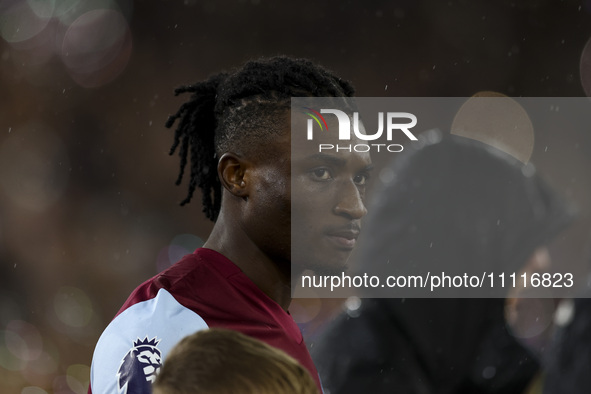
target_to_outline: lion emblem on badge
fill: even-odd
[[[128,394],[137,394],[150,392],[150,387],[156,378],[161,366],[161,353],[157,346],[160,341],[155,337],[149,341],[147,336],[142,340],[138,339],[133,342],[133,346],[125,356],[122,361],[117,374],[119,391]]]

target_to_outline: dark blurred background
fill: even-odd
[[[178,207],[187,189],[175,186],[179,160],[167,156],[173,133],[163,126],[167,118],[184,100],[173,96],[174,87],[199,80],[254,57],[281,54],[311,58],[355,83],[359,96],[471,96],[480,91],[493,91],[512,96],[580,96],[591,95],[591,1],[565,0],[486,1],[482,0],[318,1],[285,2],[265,0],[216,1],[210,0],[0,0],[0,297],[0,393],[86,393],[91,357],[97,338],[134,287],[203,243],[211,227],[202,214],[198,197],[188,207]],[[585,203],[591,198],[591,189],[579,180],[589,178],[591,136],[565,141],[557,134],[538,137],[531,160],[548,180],[572,200]],[[310,335],[318,328],[317,317],[327,315],[336,301],[305,300],[294,303],[293,314]],[[571,249],[585,248],[588,232],[581,230],[569,239]]]

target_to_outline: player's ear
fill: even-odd
[[[251,165],[251,163],[233,152],[227,152],[222,155],[218,163],[218,176],[224,188],[234,195],[247,200],[249,193],[248,191],[249,185],[247,173]]]

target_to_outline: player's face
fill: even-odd
[[[324,144],[353,146],[363,141],[354,139],[347,141],[338,141],[337,136],[338,125],[336,121],[328,126],[329,130],[316,133],[312,142],[307,140],[305,133],[292,132],[291,166],[291,192],[292,264],[299,269],[310,269],[320,272],[337,272],[343,270],[351,253],[355,246],[361,229],[361,220],[367,212],[364,201],[366,185],[372,165],[369,153],[344,150],[319,150],[319,144]],[[305,124],[307,116],[297,114],[294,120],[293,130],[306,130]]]
[[[361,220],[366,214],[364,199],[366,183],[372,166],[369,154],[356,152],[318,152],[318,143],[337,143],[335,134],[322,133],[313,141],[307,141],[304,134],[291,140],[289,116],[284,119],[286,132],[268,139],[263,148],[264,158],[258,162],[251,175],[256,184],[251,194],[248,217],[245,223],[254,242],[274,261],[295,264],[298,270],[312,269],[321,272],[336,272],[343,270],[350,255],[356,244],[361,228]],[[306,117],[296,120],[304,124],[297,130],[305,130]],[[336,130],[338,126],[336,122],[329,126]],[[352,145],[361,142],[351,139]]]

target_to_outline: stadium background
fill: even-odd
[[[217,1],[209,0],[130,1],[94,0],[1,0],[0,5],[0,301],[0,392],[29,394],[56,393],[86,393],[92,350],[100,333],[134,287],[200,244],[211,227],[200,212],[199,199],[185,208],[178,207],[186,188],[174,186],[179,160],[167,156],[173,133],[162,125],[183,101],[173,96],[174,87],[199,80],[254,57],[281,54],[311,58],[354,82],[359,96],[471,96],[480,91],[495,91],[511,96],[583,96],[591,94],[591,1],[557,0],[494,1],[470,0],[276,2],[268,0]],[[591,134],[578,139],[562,138],[559,131],[536,139],[532,161],[553,186],[582,206],[591,198],[591,189],[585,179],[591,166]],[[296,301],[292,311],[307,335],[312,337],[326,319],[339,310],[340,300],[311,300]],[[572,254],[584,253],[589,238],[585,224],[564,241]]]

